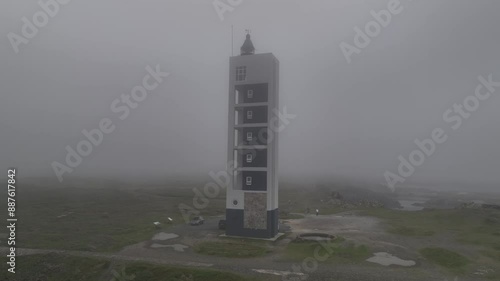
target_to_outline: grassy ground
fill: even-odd
[[[387,224],[388,230],[391,233],[407,236],[431,236],[438,233],[450,233],[460,244],[470,244],[483,246],[490,249],[500,250],[500,211],[480,209],[446,210],[433,210],[414,212],[387,210],[388,209],[373,209],[369,210],[364,210],[361,214],[375,216],[384,219]]]
[[[486,250],[485,250],[481,252],[483,255],[488,257],[499,262],[500,262],[500,251]]]
[[[173,218],[175,224],[184,222],[179,206],[181,203],[193,207],[194,194],[192,188],[201,186],[194,185],[173,187],[166,185],[144,187],[107,183],[103,186],[90,184],[67,187],[52,187],[48,185],[23,185],[17,195],[18,206],[17,210],[18,224],[17,235],[18,247],[31,248],[78,250],[106,252],[116,251],[127,245],[150,239],[158,230],[153,227],[153,222],[160,221],[165,229],[169,227],[167,217]],[[206,217],[225,214],[225,193],[223,189],[217,198],[211,198],[207,207],[199,210],[201,215]],[[289,192],[282,192],[284,198],[279,200],[281,205],[287,199]],[[287,215],[289,219],[300,217],[295,215]],[[296,195],[294,190],[290,195]]]
[[[179,208],[180,203],[193,207],[193,199],[195,195],[192,189],[198,187],[203,187],[203,183],[186,186],[159,185],[155,186],[134,186],[111,182],[99,184],[89,181],[63,187],[54,187],[49,184],[23,184],[17,195],[18,206],[17,211],[18,222],[17,237],[19,247],[30,248],[60,249],[111,252],[116,251],[127,245],[150,239],[157,231],[152,224],[155,220],[163,223],[163,228],[168,228],[167,217],[174,218],[174,223],[185,223]],[[304,212],[306,207],[314,208],[319,207],[322,214],[335,213],[341,210],[320,202],[322,198],[313,193],[298,189],[284,189],[280,194],[280,206],[282,206],[282,219],[290,219],[299,218],[299,215],[290,215],[290,212]],[[204,216],[225,215],[225,193],[223,189],[216,198],[211,198],[207,207],[200,210],[200,215]]]
[[[175,223],[184,223],[177,205],[181,202],[192,203],[193,194],[191,189],[159,188],[125,188],[119,187],[97,188],[65,188],[35,187],[23,186],[17,197],[19,202],[17,212],[18,220],[18,247],[97,251],[109,252],[118,250],[127,245],[150,239],[157,230],[153,225],[154,220],[162,222],[164,227],[168,228],[167,217],[173,218]],[[220,198],[211,199],[211,207],[202,210],[202,215],[206,216],[217,213],[217,209],[224,210],[225,199]]]
[[[370,215],[383,219],[387,227],[387,232],[408,237],[425,237],[429,240],[436,235],[446,236],[450,237],[449,246],[454,248],[458,246],[459,253],[446,249],[440,248],[439,243],[434,246],[420,250],[420,254],[429,262],[436,264],[450,272],[459,274],[470,273],[470,268],[477,268],[482,266],[494,269],[496,272],[485,276],[491,279],[500,279],[500,211],[495,210],[477,209],[433,210],[428,210],[416,212],[399,211],[380,209],[362,210],[362,215]],[[470,245],[467,252],[462,252],[463,245]],[[469,253],[473,253],[472,257],[462,256]]]
[[[258,241],[254,241],[238,239],[239,240],[215,241],[211,241],[201,242],[195,245],[194,250],[201,254],[219,256],[237,258],[243,258],[256,257],[263,256],[271,252],[270,248],[264,242]]]
[[[152,222],[159,221],[167,228],[167,217],[173,218],[175,223],[184,223],[178,208],[180,202],[193,207],[193,186],[175,188],[164,186],[149,187],[112,185],[106,184],[105,188],[89,186],[62,188],[31,186],[23,185],[17,194],[18,208],[17,246],[21,248],[40,248],[114,252],[125,246],[150,239],[158,230],[154,228]],[[466,250],[472,252],[476,251],[482,261],[477,261],[458,249],[450,248],[465,256],[474,264],[485,264],[500,271],[500,211],[492,210],[435,210],[411,212],[380,209],[362,209],[361,215],[375,216],[383,220],[387,227],[388,232],[408,238],[424,238],[429,241],[438,235],[445,234],[456,245],[472,245]],[[308,206],[313,211],[317,207],[322,215],[344,211],[320,201],[324,196],[298,189],[283,189],[280,194],[280,206],[284,219],[300,218],[289,213],[303,213]],[[269,248],[264,244],[240,243],[228,240],[230,245],[210,244],[199,244],[195,246],[199,253],[232,257],[256,257],[268,254]],[[371,250],[363,245],[354,245],[341,240],[334,242],[339,245],[329,255],[328,261],[356,263],[363,261],[370,256]],[[301,260],[313,256],[318,243],[311,242],[289,244],[283,256],[290,260]],[[225,195],[223,191],[217,198],[211,199],[207,208],[201,210],[202,216],[223,215],[225,211]],[[65,280],[77,280],[63,277],[74,273],[62,270],[57,263],[45,263],[47,270],[53,270]],[[87,280],[96,280],[92,274],[92,267],[100,274],[100,264],[89,261],[92,265],[82,276],[89,276]],[[435,253],[423,252],[419,253],[429,262],[440,264],[439,260],[434,259]],[[430,247],[442,247],[439,245],[430,245]],[[161,269],[149,269],[155,272]],[[21,280],[38,280],[26,278]],[[64,264],[72,260],[60,262]],[[51,276],[49,271],[46,275]]]
[[[427,260],[452,271],[459,273],[465,273],[465,267],[471,262],[467,258],[453,251],[441,248],[424,248],[419,251]]]
[[[18,259],[18,263],[16,269],[16,274],[9,273],[3,269],[0,273],[0,280],[19,281],[66,281],[70,280],[89,281],[160,281],[166,280],[173,281],[249,281],[253,279],[244,278],[235,274],[203,269],[178,267],[155,265],[140,263],[125,263],[119,264],[106,260],[90,258],[70,257],[53,254],[41,255],[24,256]]]
[[[325,262],[348,263],[360,263],[366,260],[371,254],[369,248],[364,245],[357,245],[340,237],[328,243],[326,247],[319,243],[314,241],[297,242],[293,242],[288,245],[283,256],[285,260],[301,261],[309,257],[325,257]]]
[[[116,251],[127,245],[150,239],[157,231],[151,222],[160,221],[164,228],[168,228],[167,217],[172,217],[175,223],[184,223],[179,206],[180,202],[192,207],[194,194],[192,190],[196,185],[183,187],[159,186],[148,187],[136,186],[126,186],[118,184],[108,183],[102,186],[82,185],[67,187],[52,187],[48,185],[23,185],[17,195],[18,203],[17,215],[19,219],[17,232],[19,247],[30,248],[59,249],[110,252]],[[294,204],[292,209],[302,213],[308,205],[319,205],[313,203],[317,198],[299,194],[300,190],[293,189],[281,192],[280,205],[284,206],[282,219],[289,219],[300,218],[300,215],[291,215],[285,210],[290,198],[300,198],[300,204]],[[225,192],[222,191],[219,196],[210,200],[208,206],[200,211],[201,216],[225,215]],[[338,212],[342,210],[325,205],[321,207],[322,214]]]

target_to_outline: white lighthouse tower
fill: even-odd
[[[279,215],[278,203],[278,133],[273,129],[278,124],[270,124],[273,116],[278,110],[279,94],[279,61],[272,53],[255,54],[255,49],[248,33],[241,49],[241,56],[230,57],[228,135],[228,163],[234,163],[227,192],[226,205],[226,235],[262,238],[272,238],[278,234]]]

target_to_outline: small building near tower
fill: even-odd
[[[280,124],[271,124],[278,122],[276,118],[279,107],[279,60],[271,53],[255,54],[255,50],[250,34],[246,34],[246,39],[241,48],[241,55],[230,57],[229,90],[228,139],[228,163],[233,163],[230,168],[230,182],[227,190],[226,207],[226,235],[259,238],[273,238],[278,234],[279,228],[278,193],[278,135],[277,128]]]

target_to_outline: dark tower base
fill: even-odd
[[[244,228],[244,210],[234,209],[226,209],[226,235],[231,236],[238,236],[256,238],[273,238],[278,234],[279,230],[279,210],[277,209],[271,211],[267,211],[267,229],[252,229]]]

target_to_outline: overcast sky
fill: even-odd
[[[83,137],[81,130],[98,128],[101,118],[111,118],[117,127],[66,177],[91,175],[134,176],[141,177],[153,175],[167,178],[176,175],[202,176],[225,168],[226,154],[229,58],[231,54],[231,25],[234,25],[234,49],[236,55],[245,37],[245,29],[250,29],[257,53],[273,52],[280,61],[280,105],[296,116],[280,135],[280,172],[283,179],[290,175],[344,177],[369,180],[375,183],[385,182],[384,173],[390,171],[396,174],[400,155],[406,158],[416,147],[413,140],[429,138],[434,128],[442,128],[448,137],[406,182],[435,181],[500,185],[500,87],[488,100],[480,102],[478,109],[455,131],[443,118],[443,113],[473,94],[479,82],[478,77],[493,74],[493,80],[500,81],[500,0],[441,0],[401,1],[402,11],[358,54],[353,54],[349,64],[339,45],[344,42],[354,45],[355,27],[363,29],[373,18],[369,11],[386,9],[389,1],[335,0],[244,0],[221,20],[210,0],[74,1],[61,6],[57,14],[15,53],[7,35],[11,32],[22,35],[23,16],[32,21],[33,15],[42,8],[34,1],[7,0],[0,4],[0,139],[1,170],[11,166],[20,168],[20,175],[56,177],[50,164],[55,161],[64,163],[67,145],[74,147]],[[147,66],[157,66],[171,75],[122,121],[110,109],[111,102],[142,82]]]

